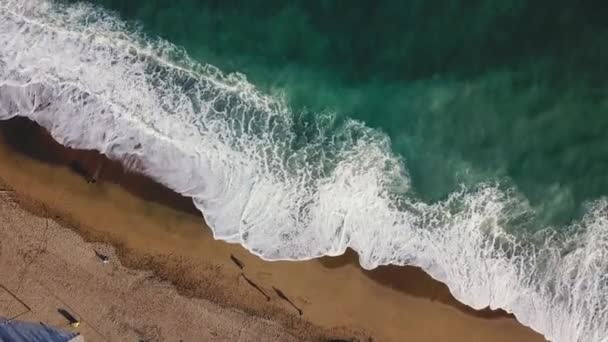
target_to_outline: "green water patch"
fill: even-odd
[[[417,196],[429,201],[442,199],[461,184],[472,185],[486,181],[505,181],[523,192],[546,222],[563,223],[577,215],[582,203],[608,194],[608,99],[608,69],[604,66],[608,56],[608,5],[601,1],[511,1],[489,0],[465,1],[301,1],[91,0],[135,24],[151,35],[162,37],[185,48],[193,58],[213,64],[226,72],[238,71],[266,92],[285,94],[294,110],[330,111],[360,120],[389,134],[395,152],[404,158]]]

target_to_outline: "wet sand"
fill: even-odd
[[[69,150],[54,142],[43,129],[23,118],[0,123],[0,179],[15,192],[14,198],[22,207],[39,216],[49,216],[63,226],[71,228],[87,241],[108,243],[115,247],[122,263],[129,268],[152,271],[158,279],[172,283],[182,297],[203,299],[221,307],[239,310],[252,317],[267,319],[278,325],[283,332],[310,341],[334,338],[382,341],[545,341],[540,335],[525,327],[503,311],[473,310],[455,300],[446,287],[415,267],[381,267],[370,272],[360,269],[353,252],[340,257],[298,262],[265,262],[250,254],[241,247],[214,240],[201,215],[187,198],[182,197],[143,176],[127,172],[118,163],[105,160],[97,152]],[[103,160],[96,184],[87,183],[86,179],[95,174]],[[2,245],[2,252],[19,247]],[[157,319],[179,319],[161,317]]]

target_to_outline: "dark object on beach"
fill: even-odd
[[[57,310],[70,324],[70,325],[74,327],[78,327],[80,323],[80,321],[76,319],[73,315],[66,310],[61,308]]]
[[[100,253],[96,250],[94,250],[95,255],[105,264],[107,264],[109,261],[109,257]]]
[[[90,176],[86,169],[76,161],[72,161],[69,165],[70,169],[82,177],[88,182],[86,183],[95,183],[96,181],[97,180]]]
[[[300,316],[303,314],[303,311],[292,302],[281,290],[273,286],[272,288],[280,298],[286,301],[293,307],[297,310]]]
[[[231,254],[230,257],[230,258],[237,266],[238,267],[242,270],[243,269],[245,265],[238,259]]]
[[[103,157],[99,159],[95,170],[92,177],[91,176],[92,182],[93,183],[94,183],[98,180],[102,169],[104,165],[104,161]]]
[[[247,283],[253,287],[265,297],[267,301],[270,301],[271,299],[260,287],[251,280],[243,273],[239,274],[245,279]]]
[[[92,176],[81,164],[74,160],[69,165],[70,169],[76,173],[84,178],[90,184],[95,184],[97,181],[104,165],[103,159],[98,162],[95,170]]]

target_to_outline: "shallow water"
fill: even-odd
[[[606,109],[602,40],[606,37],[601,7],[565,3],[546,8],[521,2],[507,6],[489,0],[466,6],[455,1],[440,9],[422,1],[377,8],[371,4],[341,8],[329,1],[312,6],[301,3],[244,3],[237,7],[205,2],[103,2],[113,13],[82,3],[66,6],[42,0],[0,0],[0,119],[26,115],[46,127],[59,142],[68,146],[97,150],[147,174],[180,193],[192,197],[219,239],[241,244],[262,258],[298,260],[343,253],[348,246],[358,252],[362,266],[370,269],[382,264],[415,264],[448,285],[456,298],[473,307],[499,307],[514,313],[519,320],[556,341],[602,341],[608,329],[608,224],[603,158]]]

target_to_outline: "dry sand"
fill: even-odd
[[[110,335],[112,341],[131,340],[138,334],[156,334],[166,341],[236,341],[240,331],[242,341],[288,341],[292,338],[299,340],[321,341],[330,338],[356,338],[361,341],[545,341],[540,335],[523,326],[504,312],[474,311],[454,300],[445,286],[414,267],[381,267],[372,271],[361,270],[352,252],[341,257],[299,262],[265,262],[249,254],[242,247],[214,241],[202,218],[189,201],[141,176],[123,172],[117,163],[105,162],[98,184],[87,184],[82,175],[93,173],[100,158],[96,153],[68,150],[55,143],[37,126],[20,119],[0,124],[0,179],[13,191],[12,200],[36,215],[50,217],[53,239],[52,257],[37,257],[45,220],[26,214],[14,206],[3,205],[1,215],[0,284],[10,278],[10,289],[27,298],[41,298],[34,293],[46,293],[31,320],[43,320],[56,325],[62,324],[56,313],[59,299],[84,316],[87,323],[80,328],[88,341]],[[88,244],[59,225],[73,229],[88,241],[109,243],[116,247],[123,266],[112,256],[110,265],[101,265],[92,251],[98,244]],[[29,262],[28,282],[32,286],[19,288],[18,276]],[[279,289],[297,308],[281,298],[274,288]],[[242,271],[231,258],[231,254],[245,266]]]
[[[16,204],[10,192],[0,193],[0,284],[0,311],[3,316],[29,321],[40,322],[67,330],[79,331],[87,341],[268,341],[300,341],[277,323],[246,314],[241,311],[222,307],[207,300],[187,298],[179,295],[171,284],[155,279],[152,272],[130,270],[121,265],[112,248],[107,245],[86,243],[75,232],[62,227],[53,220],[37,217],[25,211]],[[82,322],[77,328],[72,328],[64,317],[57,312],[61,309],[67,311]],[[95,251],[110,258],[106,265],[96,256]]]

